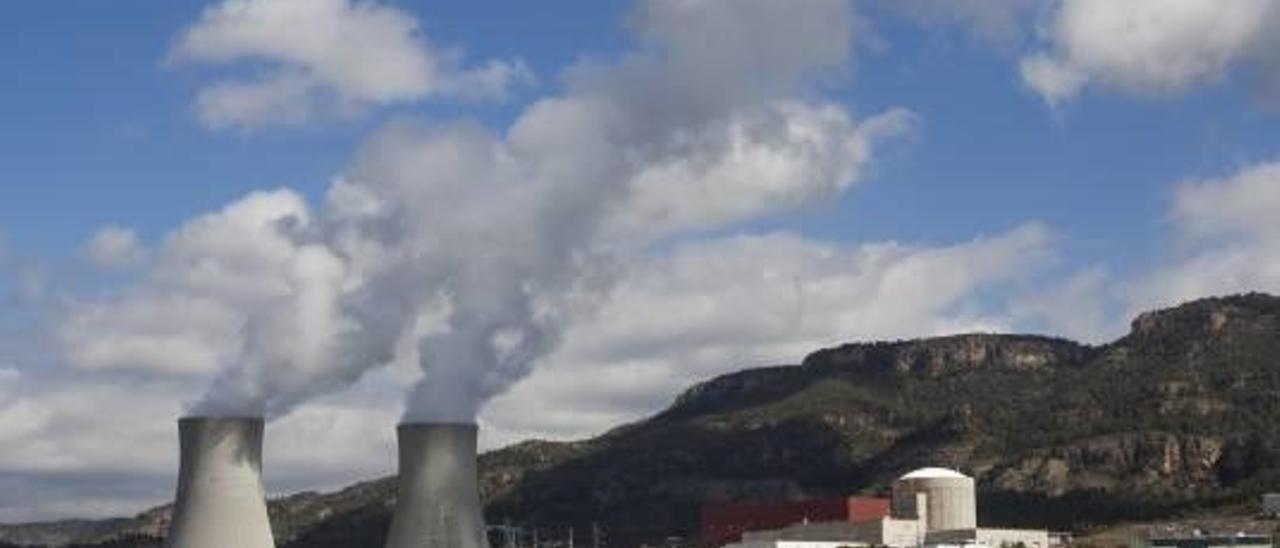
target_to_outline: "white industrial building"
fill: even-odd
[[[892,516],[916,520],[923,524],[926,532],[976,529],[977,525],[976,512],[976,491],[974,479],[952,470],[937,468],[925,468],[908,473],[897,480],[893,485],[892,506]]]
[[[981,528],[977,523],[975,482],[972,478],[953,470],[938,468],[925,468],[903,475],[893,485],[890,516],[861,522],[804,523],[777,530],[747,533],[742,541],[725,548],[831,548],[853,546],[885,546],[893,548],[912,548],[926,546],[1050,548],[1051,542],[1048,530],[1032,530]]]
[[[803,523],[776,530],[751,532],[744,533],[742,541],[725,548],[781,548],[785,546],[796,546],[795,543],[811,543],[806,545],[815,548],[822,546],[917,546],[921,535],[919,522],[915,520],[899,520],[886,518],[855,523],[845,522],[831,522]]]

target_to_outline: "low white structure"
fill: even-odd
[[[190,417],[179,420],[180,444],[180,466],[176,498],[167,546],[173,548],[274,548],[261,474],[262,450],[264,423],[262,418],[221,418]]]
[[[893,548],[907,548],[921,545],[926,537],[925,525],[920,520],[908,519],[883,518],[876,520],[854,524],[856,532],[855,538],[876,546],[885,546]]]
[[[976,528],[968,530],[946,531],[933,532],[928,535],[928,544],[933,545],[980,545],[995,548],[1051,548],[1049,531],[1038,530]]]
[[[853,535],[852,524],[841,521],[839,522],[815,522],[798,524],[775,530],[744,532],[742,541],[736,544],[730,544],[729,547],[743,548],[761,546],[774,546],[784,542],[828,542],[843,543]]]
[[[996,529],[977,527],[975,482],[972,478],[952,470],[937,468],[924,468],[904,475],[894,484],[890,517],[853,523],[844,522],[806,523],[770,531],[746,533],[742,541],[725,548],[829,548],[867,546],[883,546],[891,548],[912,548],[924,546],[939,548],[1052,548],[1050,533],[1044,530]]]

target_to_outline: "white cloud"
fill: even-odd
[[[1250,166],[1240,170],[1227,179],[1186,182],[1176,192],[1173,214],[1175,221],[1185,237],[1194,241],[1224,237],[1241,237],[1249,239],[1280,239],[1280,178],[1280,161]]]
[[[26,378],[0,369],[0,396],[17,382],[25,383],[7,399],[0,398],[0,443],[8,449],[0,455],[0,523],[68,517],[124,517],[170,500],[174,491],[178,464],[177,427],[181,399],[198,395],[200,384],[91,374],[74,378],[46,379]],[[396,397],[402,388],[370,398],[362,389],[345,396],[325,398],[267,427],[264,452],[264,477],[271,494],[295,493],[301,490],[331,489],[394,472],[394,430],[400,411]]]
[[[1121,300],[1117,290],[1118,281],[1102,266],[1092,266],[1071,274],[1062,279],[1044,285],[1013,300],[1008,307],[1008,315],[1020,331],[1034,331],[1051,336],[1062,337],[1093,344],[1107,343],[1124,334],[1128,324],[1123,310],[1115,304]]]
[[[921,24],[932,26],[959,26],[984,42],[1000,47],[1015,46],[1025,35],[1028,18],[1044,0],[896,0],[883,5],[894,12],[900,13]]]
[[[566,331],[565,342],[531,376],[494,400],[482,416],[493,436],[509,442],[530,437],[574,438],[595,433],[660,409],[694,382],[747,367],[797,363],[810,351],[844,342],[915,337],[961,332],[1002,330],[1009,327],[997,303],[988,308],[971,302],[979,291],[1010,283],[1032,273],[1052,250],[1053,240],[1043,226],[1031,224],[989,237],[944,247],[911,246],[891,242],[846,246],[782,233],[685,244],[670,255],[651,257],[634,266],[596,312],[579,317]]]
[[[1024,81],[1054,105],[1075,97],[1085,85],[1098,85],[1141,96],[1167,96],[1180,94],[1195,86],[1222,80],[1234,68],[1245,65],[1259,72],[1260,82],[1272,77],[1267,61],[1275,52],[1267,46],[1269,32],[1280,20],[1280,6],[1271,0],[1235,0],[1228,2],[1213,0],[1059,0],[1042,31],[1045,49],[1022,58],[1021,70]]]
[[[1094,343],[1105,343],[1126,333],[1131,319],[1144,312],[1175,306],[1195,299],[1258,291],[1280,294],[1280,221],[1274,213],[1280,206],[1280,163],[1272,162],[1245,166],[1224,177],[1187,181],[1177,187],[1170,212],[1169,255],[1143,270],[1120,277],[1099,264],[1060,276],[1058,272],[1032,286],[1032,290],[1012,300],[1007,307],[1008,318],[1022,330],[1035,330]]]
[[[416,347],[428,379],[415,388],[410,415],[450,413],[449,418],[466,421],[485,400],[521,378],[538,358],[555,346],[564,319],[608,285],[608,260],[645,249],[655,238],[736,223],[837,195],[861,178],[876,142],[911,129],[915,116],[899,109],[857,123],[843,107],[810,97],[848,64],[855,21],[848,2],[816,0],[799,8],[754,0],[732,6],[711,2],[641,2],[631,21],[644,47],[612,64],[583,63],[568,70],[566,93],[536,101],[502,134],[470,122],[427,128],[395,122],[372,137],[330,193],[325,207],[313,211],[293,192],[259,193],[189,222],[165,239],[140,283],[105,301],[75,302],[59,334],[74,365],[91,370],[129,369],[174,375],[218,376],[200,408],[203,412],[286,411],[302,399],[349,384],[370,369],[394,360],[398,344],[424,314],[445,318],[437,331],[421,333]],[[393,9],[370,3],[231,0],[212,8],[185,35],[175,55],[219,62],[258,58],[278,64],[282,89],[303,89],[292,81],[320,79],[349,95],[373,101],[396,100],[432,85],[429,63],[412,19]],[[294,117],[265,99],[236,100],[236,107]],[[344,47],[367,32],[381,36],[365,48]],[[713,32],[735,43],[709,45],[701,38]],[[233,85],[225,92],[238,97],[258,91]],[[384,66],[360,56],[371,52],[390,61]]]
[[[22,376],[20,372],[15,369],[6,367],[0,367],[0,409],[6,408],[12,401],[16,397],[18,386]]]
[[[30,305],[38,305],[48,296],[49,282],[49,275],[46,267],[42,262],[18,255],[8,247],[4,234],[0,232],[0,303],[7,305],[17,304],[23,307]]]
[[[307,121],[317,108],[314,85],[309,79],[301,74],[283,72],[255,81],[221,81],[206,86],[198,91],[194,103],[195,110],[201,122],[207,127],[214,129],[226,129],[238,127],[253,127],[265,125],[296,125]]]
[[[399,9],[375,2],[347,0],[226,0],[205,10],[199,21],[184,31],[171,54],[173,59],[231,66],[255,63],[267,64],[267,69],[249,77],[230,77],[199,90],[195,104],[201,120],[211,128],[250,128],[273,123],[303,122],[321,111],[343,112],[364,107],[417,101],[436,95],[472,97],[501,97],[512,85],[530,77],[523,63],[492,61],[478,68],[462,68],[458,52],[438,49],[423,35],[415,18]]]
[[[1199,297],[1251,291],[1280,292],[1280,222],[1274,212],[1280,205],[1280,163],[1271,162],[1245,167],[1225,178],[1186,182],[1177,191],[1172,212],[1182,250],[1177,257],[1163,265],[1133,287],[1133,311],[1172,304]]]
[[[123,269],[138,266],[147,260],[149,253],[146,247],[139,239],[135,230],[114,225],[108,225],[98,230],[85,245],[82,252],[85,258],[98,267],[109,269]]]
[[[237,404],[259,409],[267,403],[263,391],[289,392],[297,378],[311,374],[311,368],[338,358],[325,353],[334,338],[346,329],[336,303],[341,288],[348,282],[345,263],[325,247],[307,242],[311,221],[305,201],[293,191],[254,192],[218,211],[194,218],[168,235],[156,255],[154,263],[135,285],[107,299],[83,299],[70,303],[57,333],[70,364],[89,371],[136,371],[158,376],[205,376],[239,370],[254,383],[224,387],[223,392]]]
[[[706,128],[705,133],[683,137],[690,152],[648,165],[633,178],[627,208],[615,221],[623,231],[660,234],[718,226],[836,196],[860,179],[861,172],[870,160],[873,146],[885,139],[913,131],[917,116],[903,109],[895,109],[856,124],[845,110],[835,106],[785,102],[746,116],[733,117],[723,124]]]
[[[730,4],[697,0],[643,0],[636,6],[631,21],[640,38],[666,56],[664,68],[658,72],[701,91],[723,93],[728,96],[788,95],[796,86],[832,70],[843,72],[850,62],[857,21],[852,4],[844,0],[810,0],[801,6],[767,0],[740,0]],[[744,78],[751,79],[752,86],[735,86]],[[669,83],[658,83],[656,87],[668,87]],[[707,95],[698,98],[719,101]]]
[[[737,364],[738,329],[770,339],[751,346],[747,358],[797,357],[816,341],[881,334],[997,327],[998,323],[967,299],[974,289],[1017,274],[1045,244],[1044,229],[1033,226],[951,247],[927,248],[888,243],[847,249],[786,235],[705,242],[668,257],[653,244],[690,231],[725,227],[838,195],[866,176],[874,145],[913,128],[915,117],[903,109],[857,119],[843,106],[824,99],[824,87],[846,75],[855,23],[848,1],[818,0],[792,5],[756,0],[734,3],[677,1],[642,3],[631,23],[643,46],[608,63],[583,62],[569,69],[563,93],[534,101],[503,132],[468,121],[427,127],[399,120],[374,133],[315,208],[290,190],[255,193],[182,224],[163,239],[135,283],[102,298],[71,298],[57,332],[68,360],[87,378],[141,378],[170,390],[139,388],[140,408],[204,394],[196,413],[266,412],[281,440],[315,439],[318,428],[344,447],[331,462],[299,463],[316,456],[280,448],[299,481],[330,482],[345,468],[372,471],[387,459],[390,430],[360,430],[365,421],[393,422],[408,391],[408,418],[471,420],[479,407],[521,380],[558,347],[566,328],[585,330],[566,350],[582,379],[598,379],[626,405],[611,408],[600,399],[548,411],[538,432],[580,432],[648,409],[687,381]],[[265,78],[284,77],[283,91],[256,98],[252,83],[224,117],[233,125],[267,112],[292,119],[271,101],[292,93],[288,78],[302,78],[309,98],[317,88],[363,102],[399,101],[418,87],[411,71],[366,87],[364,61],[322,54],[332,38],[306,17],[282,35],[275,31],[288,9],[327,10],[321,19],[341,32],[371,32],[422,40],[403,16],[380,4],[233,1],[213,7],[184,38],[178,54],[218,63],[254,59],[270,65]],[[771,295],[767,310],[740,318],[694,307],[680,309],[684,336],[621,314],[597,326],[589,312],[599,302],[652,316],[649,300],[686,308],[699,290],[737,301],[756,292]],[[798,335],[766,315],[792,306],[796,283],[817,295]],[[138,445],[172,454],[171,410],[151,410],[155,437]],[[789,279],[780,294],[765,273],[745,286],[730,284],[744,270],[795,259],[777,275]],[[686,339],[669,352],[646,358],[631,351],[671,335]],[[551,425],[576,411],[596,414],[591,424]],[[486,419],[496,432],[535,429],[530,425]],[[836,303],[862,299],[861,315],[836,311]],[[599,330],[619,343],[614,350],[591,343]],[[695,365],[675,376],[667,372],[679,359]],[[97,394],[97,403],[123,401],[121,395]],[[56,418],[63,409],[31,404]],[[628,372],[632,386],[616,382],[618,371]],[[595,368],[594,356],[619,367]],[[701,262],[721,264],[700,276]],[[379,387],[375,397],[363,392],[370,381]],[[705,43],[713,33],[732,43]],[[106,459],[80,457],[92,468]],[[353,390],[325,395],[363,379]]]
[[[1049,105],[1057,106],[1075,97],[1087,83],[1088,77],[1083,71],[1060,61],[1046,54],[1041,53],[1026,56],[1020,61],[1019,68],[1021,77],[1026,84],[1039,93]]]

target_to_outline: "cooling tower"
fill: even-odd
[[[923,520],[927,532],[976,529],[976,496],[974,479],[958,472],[939,468],[925,468],[904,475],[893,485],[892,510],[894,517]]]
[[[476,461],[477,427],[473,424],[412,423],[400,425],[398,429],[399,455],[398,499],[385,548],[489,548],[485,532],[478,490]]]
[[[262,418],[216,418],[188,417],[179,420],[181,454],[178,487],[167,546],[173,548],[274,548],[274,543],[269,523],[261,472],[261,459],[264,424]]]

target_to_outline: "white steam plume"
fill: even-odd
[[[424,375],[409,396],[406,419],[472,421],[483,404],[519,380],[556,345],[567,318],[590,310],[594,298],[610,288],[612,267],[663,238],[738,223],[837,194],[858,180],[876,140],[911,129],[914,115],[897,109],[856,124],[845,108],[815,98],[822,82],[842,76],[850,60],[854,16],[845,0],[715,2],[668,0],[641,2],[631,21],[645,47],[610,64],[582,63],[566,72],[567,92],[532,103],[503,134],[468,121],[430,128],[402,121],[381,129],[361,150],[353,164],[331,188],[324,206],[312,212],[287,190],[267,201],[259,194],[183,228],[158,251],[156,270],[131,292],[109,302],[81,303],[64,330],[73,354],[102,342],[86,332],[117,335],[77,361],[85,366],[167,368],[163,355],[144,361],[112,345],[123,341],[202,345],[200,372],[218,371],[217,379],[194,411],[205,414],[284,413],[309,397],[345,386],[373,367],[390,362],[406,337],[415,341]],[[179,318],[122,321],[113,311],[151,302],[196,303],[212,311],[204,325],[187,329]],[[239,231],[195,250],[182,234],[221,224]],[[184,265],[167,276],[163,264]]]

